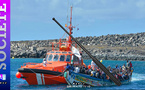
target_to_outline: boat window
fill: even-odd
[[[53,53],[55,52],[50,52]]]
[[[58,59],[59,55],[54,55],[54,57],[53,61],[58,61]]]
[[[55,53],[59,53],[61,52],[57,52]]]
[[[65,59],[65,55],[61,55],[60,57],[60,61],[64,61]]]
[[[66,52],[61,52],[64,53],[68,53]]]
[[[45,58],[47,61],[49,56],[49,55],[48,54]]]
[[[71,57],[70,55],[67,55],[66,61],[69,62]]]
[[[74,55],[73,57],[73,61],[76,62],[78,62],[78,57]]]
[[[71,52],[67,52],[70,54],[71,54]]]
[[[48,61],[52,61],[52,59],[53,55],[51,54],[50,53],[48,60]]]

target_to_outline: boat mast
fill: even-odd
[[[69,33],[72,34],[73,27],[72,24],[72,5],[71,7],[70,20],[70,24],[68,28],[69,29]],[[68,45],[69,49],[71,49],[72,41],[70,36],[69,35],[68,42],[69,44]]]

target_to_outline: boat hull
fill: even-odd
[[[68,70],[66,77],[65,78],[67,82],[70,86],[73,86],[75,82],[76,83],[79,84],[77,83],[82,84],[83,83],[84,84],[92,86],[112,86],[116,85],[113,81],[109,80],[105,80],[94,77],[92,77],[88,75],[77,73],[71,72],[71,73],[70,75]],[[122,84],[127,84],[131,82],[131,77],[130,75],[129,79],[121,81]]]
[[[45,85],[60,84],[66,84],[67,83],[65,79],[60,72],[56,72],[47,70],[33,69],[21,68],[17,70],[22,74],[22,78],[23,78],[27,81],[29,85]]]

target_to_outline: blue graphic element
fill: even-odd
[[[0,80],[6,80],[6,74],[0,74]]]

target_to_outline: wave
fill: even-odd
[[[133,73],[132,76],[132,82],[137,81],[145,80],[145,74],[143,74]]]

